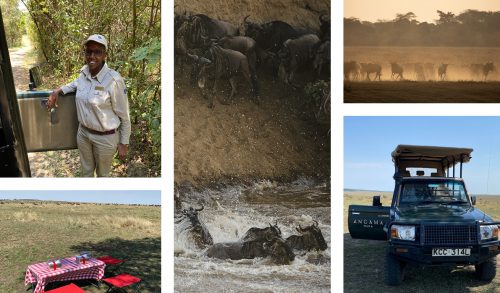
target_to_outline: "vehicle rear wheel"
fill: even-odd
[[[396,286],[401,284],[404,278],[405,263],[397,259],[394,255],[389,252],[387,248],[385,258],[385,280],[386,284],[392,286]]]
[[[491,281],[495,278],[496,274],[496,258],[494,257],[485,262],[481,263],[482,264],[475,265],[476,275],[480,280],[487,281]]]

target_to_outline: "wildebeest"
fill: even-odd
[[[449,64],[441,64],[438,69],[438,77],[443,81],[446,77],[447,72],[447,68]]]
[[[353,80],[357,80],[359,77],[361,73],[361,66],[358,62],[354,61],[347,61],[349,62],[344,62],[344,79],[348,81],[352,79]]]
[[[284,42],[289,39],[294,39],[298,37],[304,33],[291,26],[291,25],[285,22],[277,20],[269,22],[262,24],[251,22],[247,20],[250,15],[246,15],[243,22],[245,35],[251,37],[256,41],[258,46],[260,50],[264,51],[268,51],[276,53],[280,50]]]
[[[209,247],[206,252],[206,256],[211,258],[228,259],[236,260],[245,259],[251,259],[259,257],[265,257],[269,256],[275,262],[279,264],[287,264],[294,260],[295,255],[289,245],[283,239],[276,237],[265,241],[244,241],[221,243],[217,243]]]
[[[231,23],[211,18],[206,15],[202,14],[198,14],[193,16],[189,20],[192,25],[191,36],[193,43],[201,45],[205,42],[202,37],[203,36],[210,38],[220,38],[226,36],[233,36],[238,35],[238,28]]]
[[[323,70],[323,66],[326,66],[327,71],[329,72],[330,66],[331,50],[330,45],[330,41],[326,41],[322,43],[321,43],[316,52],[315,57],[313,63],[314,69],[316,70],[318,78],[320,76]]]
[[[213,239],[205,225],[201,222],[198,216],[198,212],[202,211],[204,208],[203,205],[200,209],[195,209],[191,207],[182,211],[182,216],[184,216],[175,222],[179,224],[187,219],[189,220],[183,228],[188,232],[193,239],[196,246],[200,249],[202,249],[209,245],[213,245]]]
[[[229,98],[231,100],[237,92],[236,78],[238,74],[242,74],[250,86],[256,103],[258,103],[258,93],[257,78],[251,71],[246,56],[240,52],[229,49],[225,49],[217,45],[213,45],[208,49],[203,57],[187,54],[199,65],[198,80],[198,85],[203,91],[207,78],[214,77],[213,94],[209,95],[209,108],[213,108],[213,95],[217,90],[217,81],[222,78],[229,80],[232,89]],[[229,103],[224,101],[223,104],[227,104]]]
[[[287,237],[286,241],[292,249],[299,250],[327,250],[327,244],[318,226],[318,222],[314,220],[314,224],[307,227],[303,229],[300,225],[295,229],[302,235],[294,235]]]
[[[415,76],[417,81],[425,81],[426,79],[425,75],[424,66],[420,63],[416,63],[415,66]]]
[[[190,17],[187,13],[187,11],[182,12],[184,13],[180,13],[174,12],[174,38],[176,37],[178,32],[180,28],[184,23],[184,22],[188,21]]]
[[[256,75],[256,42],[252,38],[244,36],[227,36],[218,39],[214,39],[216,45],[220,45],[222,48],[229,49],[240,52],[246,56],[249,64],[250,69],[252,74]]]
[[[401,80],[403,79],[403,73],[404,71],[402,66],[397,63],[393,62],[391,64],[391,69],[392,73],[391,74],[391,78],[395,78],[396,80],[399,76],[400,81]]]
[[[366,74],[366,80],[370,81],[370,77],[369,77],[371,73],[375,73],[375,77],[374,79],[375,81],[378,77],[379,82],[381,79],[381,72],[382,68],[380,64],[370,63],[361,63],[361,74],[367,73]]]
[[[293,250],[287,242],[280,237],[275,237],[270,241],[264,242],[263,246],[268,255],[272,258],[273,262],[277,264],[288,264],[295,259],[295,255]]]
[[[226,36],[233,36],[238,34],[238,28],[235,26],[227,22],[211,18],[203,14],[189,16],[185,15],[176,15],[174,19],[174,43],[176,59],[178,62],[182,62],[182,58],[187,57],[187,52],[190,51],[203,48],[206,44],[206,39],[215,38],[220,38]],[[192,70],[191,77],[192,84],[194,81],[194,73]]]
[[[286,74],[285,79],[285,83],[292,84],[294,75],[300,67],[310,63],[314,58],[319,45],[320,45],[320,40],[317,35],[313,34],[306,34],[294,39],[289,39],[284,42],[282,48],[278,54],[281,63],[284,67]]]
[[[259,228],[253,227],[248,230],[244,235],[241,240],[244,241],[253,241],[257,240],[261,241],[275,237],[281,237],[281,231],[276,222],[275,225],[273,225],[269,223],[269,227],[263,228]]]
[[[276,55],[281,49],[285,41],[289,39],[294,39],[306,33],[305,31],[297,29],[285,22],[277,20],[261,24],[248,21],[249,15],[247,15],[243,21],[243,28],[245,36],[251,37],[256,41],[258,62],[262,63],[270,57],[273,80],[276,79],[278,75],[279,60],[277,60]]]
[[[426,62],[423,66],[424,68],[424,72],[428,79],[430,79],[434,80],[436,75],[436,72],[435,67],[433,63]]]
[[[472,76],[474,77],[479,76],[481,76],[484,81],[486,80],[488,75],[490,71],[494,71],[495,69],[493,62],[488,62],[484,64],[471,64],[470,68]]]
[[[320,26],[320,36],[319,36],[322,41],[330,41],[331,33],[331,27],[330,20],[327,18],[326,18],[324,14],[322,14],[319,16]]]

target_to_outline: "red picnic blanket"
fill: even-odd
[[[29,265],[26,271],[25,278],[25,286],[31,283],[37,283],[33,293],[43,293],[45,286],[49,283],[57,281],[66,281],[73,280],[92,279],[101,280],[104,274],[105,267],[105,263],[94,258],[86,260],[85,264],[76,262],[76,257],[68,257],[70,258],[61,259],[61,267],[55,269],[51,267],[45,262]]]

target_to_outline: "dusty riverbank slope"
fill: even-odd
[[[176,66],[175,75],[175,132],[174,136],[175,154],[175,182],[179,184],[190,183],[196,185],[216,184],[222,182],[245,182],[257,179],[269,179],[287,181],[300,177],[315,177],[328,178],[330,174],[330,148],[329,123],[319,124],[313,115],[316,110],[307,103],[303,87],[306,81],[299,80],[300,87],[296,91],[279,83],[273,83],[268,73],[262,67],[258,73],[261,98],[259,106],[253,102],[248,88],[243,79],[238,81],[239,92],[230,105],[223,105],[216,100],[214,110],[207,107],[208,101],[202,97],[200,90],[189,85],[187,69],[182,73]],[[261,0],[251,1],[241,0],[217,1],[184,1],[176,0],[176,13],[203,13],[238,25],[249,13],[251,21],[264,22],[274,20],[283,20],[296,26],[307,27],[316,30],[319,25],[318,15],[329,11],[329,1],[296,1],[286,0],[265,1]],[[217,98],[221,101],[230,89],[228,81],[220,81],[218,87]]]
[[[247,181],[255,179],[275,179],[287,181],[299,177],[328,177],[330,166],[330,146],[329,125],[318,124],[311,114],[303,104],[301,92],[293,93],[272,89],[272,85],[268,85],[268,94],[258,106],[250,100],[247,94],[234,100],[229,106],[217,103],[213,111],[207,107],[207,101],[200,97],[197,89],[190,88],[187,84],[183,85],[176,79],[174,136],[175,158],[175,182],[181,184],[187,181],[196,185],[212,183],[219,181]]]

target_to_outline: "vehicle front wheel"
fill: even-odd
[[[496,258],[494,257],[485,262],[481,263],[482,264],[475,265],[476,276],[481,280],[486,281],[491,281],[495,278],[496,274]]]
[[[385,280],[386,284],[392,286],[396,286],[401,284],[404,278],[405,263],[399,260],[393,255],[389,251],[387,248],[385,258]]]

